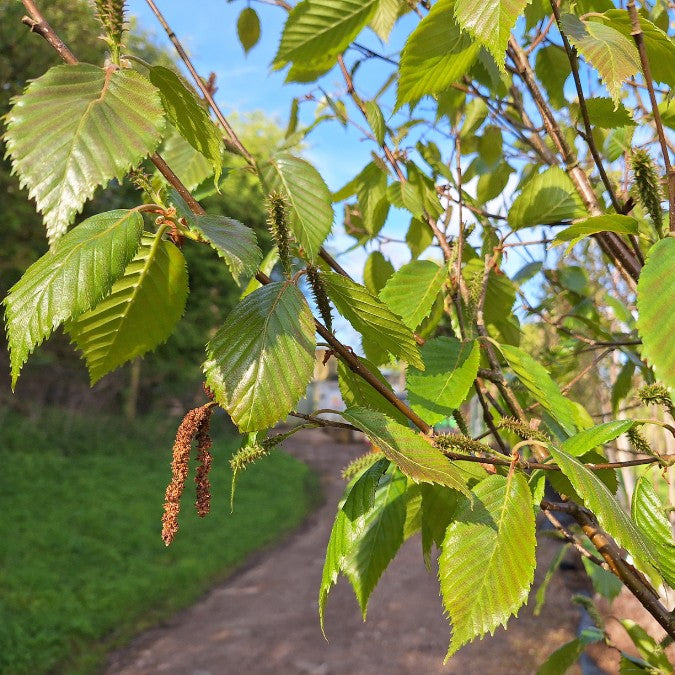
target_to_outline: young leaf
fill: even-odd
[[[389,463],[387,459],[381,459],[360,473],[351,480],[339,505],[327,547],[319,595],[319,614],[322,632],[324,628],[325,609],[328,593],[337,580],[339,573],[344,570],[346,559],[353,547],[355,542],[365,529],[367,525],[365,516],[374,506],[377,486]]]
[[[616,420],[598,425],[580,432],[564,441],[561,445],[562,450],[574,457],[580,457],[598,446],[603,445],[613,440],[630,429],[634,423],[632,420]]]
[[[315,345],[315,329],[312,314],[302,294],[294,285],[287,282],[275,282],[255,290],[244,298],[228,316],[223,326],[207,345],[207,359],[204,365],[207,383],[215,395],[216,400],[227,410],[240,431],[250,431],[270,427],[287,415],[304,394],[313,372]]]
[[[260,167],[260,175],[267,193],[278,191],[287,196],[291,219],[290,224],[294,234],[305,251],[310,260],[314,261],[322,244],[332,228],[333,219],[332,196],[321,176],[312,165],[305,161],[286,153],[281,153],[264,162]]]
[[[327,292],[337,309],[365,338],[378,343],[380,347],[396,357],[422,369],[424,368],[412,333],[390,309],[380,300],[369,293],[366,288],[337,273],[328,272],[325,276]]]
[[[365,621],[369,598],[383,572],[394,557],[404,540],[404,529],[406,517],[406,499],[407,481],[400,472],[395,471],[387,475],[375,494],[375,502],[372,509],[365,514],[365,527],[359,532],[344,562],[344,572],[352,585]]]
[[[14,105],[6,117],[7,131],[5,138],[8,154],[22,186],[27,186],[38,211],[42,212],[49,240],[52,244],[64,233],[85,202],[92,197],[96,188],[107,184],[113,177],[121,181],[126,172],[154,150],[159,143],[164,123],[164,117],[157,90],[142,76],[130,69],[106,70],[87,64],[55,66],[38,79],[32,81],[23,94],[14,100]]]
[[[612,27],[597,21],[583,21],[572,14],[563,14],[560,23],[561,29],[587,62],[598,71],[613,100],[616,108],[620,103],[622,83],[640,71],[640,60],[634,42]]]
[[[194,149],[179,133],[175,132],[167,139],[162,153],[162,157],[189,191],[195,190],[199,185],[214,174],[212,163],[200,152]]]
[[[643,668],[640,672],[654,672],[659,674],[672,674],[674,670],[673,666],[664,650],[664,646],[651,637],[640,625],[630,619],[620,619],[619,621],[630,637],[641,656],[649,665],[654,667],[654,669]],[[621,673],[628,672],[622,668]]]
[[[628,110],[621,103],[617,108],[611,99],[602,97],[592,97],[585,100],[587,111],[592,125],[606,129],[610,129],[625,126],[634,126],[635,124]],[[573,104],[571,111],[578,124],[583,124],[580,106],[577,104]]]
[[[283,68],[289,62],[300,63],[305,70],[319,64],[323,70],[328,63],[333,64],[337,58],[368,23],[376,10],[378,0],[302,0],[291,11],[285,24],[279,47],[273,63],[275,69]]]
[[[571,401],[562,395],[558,386],[545,368],[524,351],[511,345],[499,344],[498,347],[521,382],[534,398],[544,409],[550,413],[568,435],[573,435],[576,430],[575,417]]]
[[[185,260],[180,250],[171,243],[148,233],[143,238],[138,252],[121,277],[113,284],[110,294],[93,308],[68,324],[66,329],[86,360],[92,385],[105,375],[124,363],[153,349],[167,340],[183,313],[188,293],[188,280]]]
[[[379,106],[374,100],[364,102],[365,111],[367,120],[375,138],[381,146],[384,142],[386,130],[386,126],[383,115]]]
[[[446,417],[463,402],[477,374],[480,358],[480,351],[477,341],[460,342],[454,338],[446,337],[439,337],[427,341],[421,348],[422,359],[425,365],[424,372],[410,366],[407,377],[407,387],[411,408],[429,424],[436,424]]]
[[[660,501],[647,475],[642,475],[638,481],[632,498],[631,515],[643,535],[647,540],[656,554],[656,565],[671,588],[675,588],[675,545],[670,524],[666,517]]]
[[[347,407],[358,406],[381,412],[400,424],[407,425],[407,419],[393,404],[386,399],[369,384],[354,372],[342,361],[338,361],[338,382],[343,401]],[[358,357],[361,362],[389,389],[393,391],[389,383],[374,364],[366,359]]]
[[[447,278],[447,267],[431,261],[412,261],[402,267],[391,276],[379,295],[381,300],[385,302],[390,309],[401,317],[405,325],[414,331],[429,314]]]
[[[564,474],[570,481],[576,492],[584,500],[584,505],[595,514],[601,527],[612,535],[617,542],[627,550],[648,569],[652,569],[649,565],[657,560],[639,530],[615,499],[606,486],[587,468],[578,460],[562,450],[550,444],[549,449],[552,456]]]
[[[396,108],[400,108],[406,103],[416,104],[423,96],[439,94],[465,75],[478,56],[481,45],[460,29],[454,18],[454,0],[439,0],[432,7],[429,13],[409,36],[401,54],[400,73],[398,82]]]
[[[586,646],[580,638],[575,638],[555,650],[537,670],[537,675],[560,675],[566,673],[577,661],[583,652]]]
[[[531,0],[456,0],[454,11],[459,26],[470,34],[484,47],[492,54],[497,65],[502,73],[506,73],[504,61],[508,41],[517,19]]]
[[[537,225],[551,224],[584,216],[586,212],[570,178],[563,170],[557,167],[552,167],[531,179],[525,186],[512,205],[508,215],[508,225],[515,230]]]
[[[537,77],[544,87],[552,104],[558,109],[568,105],[564,93],[564,86],[571,73],[568,58],[563,47],[558,45],[552,44],[539,49],[536,54],[535,71]]]
[[[473,505],[467,500],[460,506],[447,530],[439,560],[439,578],[443,603],[452,624],[452,637],[445,661],[464,644],[506,623],[511,615],[515,615],[526,600],[534,577],[535,561],[535,523],[531,494],[526,480],[519,472],[508,476],[494,475],[483,480],[473,489],[474,499]]]
[[[568,544],[563,544],[558,549],[550,563],[543,580],[537,589],[535,596],[536,602],[533,612],[534,616],[539,616],[544,605],[548,588],[553,577],[560,566],[564,558],[568,551]]]
[[[237,23],[237,32],[239,40],[246,54],[257,44],[260,38],[260,21],[257,13],[251,6],[243,9],[239,15]]]
[[[363,274],[364,280],[364,284],[370,293],[375,296],[384,288],[388,280],[394,273],[394,268],[390,261],[384,257],[380,251],[373,251],[366,260]]]
[[[565,242],[569,242],[565,252],[566,256],[579,241],[598,232],[615,232],[621,234],[629,234],[638,235],[638,221],[634,218],[628,216],[616,214],[605,215],[590,217],[563,230],[558,232],[551,246],[555,246],[560,245]]]
[[[372,29],[383,42],[387,42],[394,26],[397,20],[401,15],[410,10],[410,8],[404,0],[379,0],[377,7],[369,25]]]
[[[200,103],[195,94],[186,87],[176,73],[169,69],[161,66],[156,66],[150,69],[150,80],[159,90],[163,106],[169,119],[185,140],[211,162],[215,174],[214,179],[217,185],[222,169],[222,134],[211,119],[207,111]]]
[[[470,495],[461,470],[457,467],[425,438],[418,433],[393,421],[381,413],[361,407],[351,407],[341,413],[344,419],[360,429],[370,440],[375,445],[408,476],[415,481],[442,484],[466,495]]]
[[[650,250],[638,281],[637,292],[638,319],[637,323],[638,333],[642,341],[642,355],[653,367],[657,377],[669,387],[675,388],[675,314],[672,310],[675,304],[675,238],[670,237],[658,241]]]
[[[137,211],[116,210],[91,217],[62,237],[51,252],[47,253],[32,265],[11,289],[4,300],[13,387],[29,354],[60,325],[70,319],[74,319],[94,306],[109,292],[115,280],[121,275],[136,253],[143,229],[143,218]]]
[[[191,227],[197,231],[215,249],[218,254],[227,264],[234,279],[239,282],[243,279],[249,278],[255,275],[262,261],[262,253],[259,248],[254,230],[233,219],[216,215],[193,216]]]
[[[422,548],[426,566],[430,569],[430,557],[432,545],[435,544],[440,549],[448,526],[454,518],[455,511],[465,501],[461,494],[444,486],[433,484],[422,483],[418,485],[422,498],[422,522],[421,526],[422,534]]]

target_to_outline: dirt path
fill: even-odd
[[[273,549],[256,556],[246,568],[212,590],[193,607],[174,616],[170,621],[137,637],[129,646],[110,655],[107,673],[138,675],[159,673],[200,675],[285,673],[330,674],[472,674],[495,673],[499,675],[532,673],[552,650],[575,636],[580,612],[568,601],[573,591],[558,573],[550,585],[547,604],[539,618],[532,615],[532,601],[509,626],[509,632],[499,628],[494,637],[465,647],[443,668],[442,663],[449,640],[449,626],[442,614],[437,582],[422,564],[419,538],[409,539],[382,578],[371,599],[367,624],[362,622],[351,588],[343,578],[331,592],[328,600],[326,628],[330,643],[322,639],[317,614],[317,597],[325,550],[336,507],[344,486],[335,469],[365,450],[363,445],[334,443],[320,431],[300,433],[294,443],[288,443],[288,451],[312,465],[320,475],[327,500],[298,532]],[[539,563],[534,587],[539,585],[557,545],[543,537],[538,546]]]

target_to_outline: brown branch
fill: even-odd
[[[64,42],[60,39],[32,0],[22,0],[23,4],[31,16],[24,16],[21,21],[30,28],[31,31],[37,33],[47,41],[56,51],[65,63],[72,65],[78,64],[78,60]]]
[[[645,81],[652,109],[653,116],[666,169],[669,201],[669,228],[671,232],[675,232],[675,171],[670,163],[666,139],[652,81],[651,69],[638,14],[634,0],[629,0],[627,6],[631,21],[631,32],[639,54]]]
[[[667,610],[659,600],[658,595],[648,582],[634,567],[624,560],[621,550],[614,540],[598,527],[592,513],[572,502],[560,503],[553,503],[543,500],[540,506],[548,510],[565,512],[572,516],[582,528],[585,533],[606,562],[610,570],[621,580],[671,637],[675,638],[675,615]]]
[[[550,2],[570,65],[574,81],[586,134],[585,139],[601,179],[610,197],[613,207],[617,213],[623,213],[623,207],[618,200],[613,187],[607,175],[601,158],[595,143],[592,127],[581,82],[579,73],[576,50],[572,48],[565,33],[563,31],[560,22],[560,12],[556,0],[550,0]]]
[[[577,190],[588,212],[593,216],[603,215],[603,211],[587,175],[579,165],[575,154],[569,145],[536,81],[533,71],[525,53],[512,36],[509,41],[508,52],[515,66],[517,73],[525,84],[543,120],[547,133],[554,143],[564,162],[566,170]],[[603,251],[616,265],[631,286],[635,285],[640,273],[641,265],[628,245],[616,233],[597,233],[592,235],[600,245]]]
[[[250,165],[255,166],[255,161],[253,157],[244,146],[227,120],[224,116],[215,102],[212,95],[211,88],[206,85],[197,72],[180,41],[163,16],[153,0],[145,0],[166,32],[168,36],[193,78],[208,103],[214,112],[218,120],[222,126],[231,144],[241,156],[243,156]]]
[[[582,555],[604,569],[604,561],[588,551],[573,533],[568,530],[548,509],[542,508],[542,512],[549,521],[576,550]]]

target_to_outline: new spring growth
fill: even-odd
[[[111,58],[112,62],[119,65],[119,59],[123,36],[125,29],[125,4],[124,0],[95,0],[96,14],[103,26],[106,34],[101,38],[110,46]]]
[[[287,222],[286,211],[286,199],[281,193],[273,192],[267,198],[267,206],[268,216],[267,220],[268,228],[277,246],[280,260],[283,268],[285,277],[290,279],[291,275],[290,234]]]
[[[525,440],[536,440],[545,443],[552,441],[550,438],[545,432],[535,429],[524,423],[513,418],[505,417],[498,421],[497,426],[498,428],[508,430],[516,434],[521,438]]]
[[[311,288],[312,294],[325,326],[328,330],[332,332],[332,318],[331,309],[324,283],[319,270],[315,265],[308,264],[306,269],[307,273],[307,278]]]
[[[196,478],[197,486],[197,509],[200,516],[206,515],[208,511],[210,502],[210,488],[208,478],[208,472],[211,465],[209,427],[213,406],[212,402],[200,407],[190,410],[185,416],[179,426],[173,448],[172,469],[172,480],[166,488],[164,510],[162,518],[162,538],[166,546],[172,543],[178,530],[178,517],[180,510],[180,501],[187,478],[192,441],[196,438],[198,445],[198,459],[200,463]]]
[[[462,453],[469,454],[478,454],[482,453],[493,454],[493,449],[489,446],[462,434],[446,434],[434,437],[433,441],[435,446],[441,449],[452,450]]]
[[[342,470],[341,474],[343,479],[349,481],[362,471],[368,468],[384,457],[382,452],[377,451],[375,452],[369,452],[354,459]]]
[[[452,411],[452,416],[457,425],[458,428],[463,435],[468,437],[469,433],[467,425],[461,412],[458,408]]]
[[[660,238],[663,238],[663,218],[661,206],[662,192],[659,177],[651,157],[645,150],[637,149],[632,151],[631,162],[634,178],[634,185],[639,201],[649,214]]]
[[[654,404],[662,406],[671,416],[675,418],[675,410],[668,389],[664,386],[658,383],[653,383],[640,388],[638,392],[638,397],[646,404]]]
[[[626,433],[627,436],[631,444],[636,451],[643,454],[652,455],[654,454],[645,437],[637,426],[632,426]]]

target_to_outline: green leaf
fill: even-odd
[[[455,511],[464,500],[461,494],[456,491],[440,485],[422,483],[418,485],[422,496],[422,542],[423,554],[427,568],[430,568],[430,556],[432,545],[435,544],[440,549],[448,526],[454,518]]]
[[[389,209],[389,203],[387,197],[387,178],[386,173],[376,162],[371,162],[355,177],[355,189],[362,218],[367,232],[372,235],[376,235],[384,226]]]
[[[412,333],[390,309],[378,298],[370,294],[366,288],[345,277],[329,271],[325,276],[327,293],[337,309],[366,339],[377,342],[380,347],[394,356],[422,369],[424,368],[419,352]]]
[[[447,278],[447,267],[428,260],[422,261],[411,261],[402,267],[391,276],[380,293],[380,297],[394,313],[401,317],[405,325],[414,331],[429,314]]]
[[[480,350],[477,341],[460,342],[454,338],[446,337],[438,337],[427,341],[421,348],[422,359],[425,365],[424,372],[410,366],[407,377],[407,387],[411,408],[430,425],[436,424],[445,418],[461,405],[468,393],[477,374],[480,360]]]
[[[339,573],[344,570],[345,562],[357,539],[367,527],[365,514],[373,508],[375,501],[376,488],[388,464],[388,460],[382,459],[353,478],[346,488],[344,496],[339,505],[327,547],[319,595],[319,614],[322,631],[324,630],[325,609],[328,593],[337,580]]]
[[[563,14],[560,21],[561,28],[572,44],[588,63],[598,71],[616,106],[620,104],[622,83],[640,71],[640,59],[636,48],[633,42],[614,28],[597,21],[583,21],[571,14]]]
[[[513,172],[513,168],[505,162],[502,162],[493,170],[480,176],[477,184],[476,195],[478,201],[484,204],[498,197],[505,189],[510,177]]]
[[[497,65],[502,73],[506,73],[505,64],[505,55],[508,41],[518,18],[531,0],[456,0],[454,11],[458,24],[471,35],[492,54]]]
[[[578,637],[555,650],[537,670],[537,675],[564,675],[577,661],[583,652],[586,646]]]
[[[94,216],[86,220],[61,238],[52,251],[47,253],[30,266],[21,278],[10,290],[4,301],[8,343],[10,351],[12,387],[16,384],[21,368],[32,351],[60,325],[70,319],[74,319],[94,306],[109,292],[116,279],[120,277],[138,249],[143,227],[143,217],[136,211],[116,210]]]
[[[6,118],[7,130],[5,137],[7,153],[12,159],[13,171],[19,175],[21,186],[27,186],[38,211],[43,214],[49,240],[52,244],[64,233],[85,202],[92,197],[97,187],[106,185],[110,179],[116,178],[121,182],[126,172],[154,150],[159,144],[164,123],[164,117],[157,90],[143,77],[130,69],[106,70],[86,64],[56,66],[29,84],[23,95],[17,97]]]
[[[430,246],[433,240],[433,232],[428,224],[417,218],[413,217],[411,220],[406,236],[406,242],[410,248],[412,260],[415,259]]]
[[[559,387],[544,367],[524,351],[514,346],[498,343],[498,347],[514,372],[521,382],[533,397],[561,426],[566,433],[571,436],[576,432],[575,416],[572,402],[561,394]]]
[[[617,108],[611,99],[600,97],[593,97],[585,100],[585,102],[591,124],[598,127],[609,129],[625,126],[634,126],[635,124],[628,110],[621,103]],[[578,104],[574,104],[571,111],[578,124],[583,124],[580,106]]]
[[[407,419],[391,402],[386,399],[362,378],[351,370],[343,361],[339,360],[337,365],[339,389],[346,407],[357,406],[366,408],[380,412],[403,425],[407,425]],[[368,360],[361,357],[357,357],[369,371],[375,375],[380,382],[393,392],[392,387],[376,366]]]
[[[291,11],[285,24],[279,47],[273,63],[274,69],[279,69],[291,62],[300,63],[305,69],[319,63],[323,68],[328,61],[333,63],[369,22],[377,8],[378,0],[302,0]]]
[[[675,388],[675,312],[672,311],[675,306],[675,247],[675,238],[669,237],[656,243],[650,250],[638,281],[637,292],[638,319],[637,323],[638,333],[642,341],[642,355],[652,366],[658,379],[671,388]]]
[[[625,153],[631,151],[634,129],[633,125],[628,127],[619,127],[611,131],[607,136],[603,145],[603,149],[609,161],[614,161],[620,157]]]
[[[561,245],[565,242],[569,242],[565,252],[566,256],[579,241],[598,232],[615,232],[621,234],[628,234],[639,235],[638,220],[629,216],[614,214],[610,215],[594,216],[572,225],[558,232],[551,246]]]
[[[564,474],[570,481],[576,492],[584,500],[584,505],[595,514],[601,527],[613,537],[619,544],[625,548],[648,569],[651,569],[650,564],[655,558],[648,545],[634,523],[618,503],[604,483],[578,460],[562,450],[550,444],[549,449],[552,456]]]
[[[163,158],[186,188],[190,191],[194,190],[205,180],[215,174],[211,162],[200,152],[196,150],[178,133],[174,133],[167,140],[162,154]]]
[[[241,11],[238,18],[237,25],[237,32],[239,40],[246,54],[259,42],[261,30],[260,27],[260,21],[257,13],[252,7],[247,7]]]
[[[397,20],[401,15],[410,10],[410,8],[404,0],[379,0],[374,14],[370,22],[370,26],[372,29],[382,41],[387,42],[394,26]]]
[[[365,114],[369,125],[378,144],[382,145],[384,142],[386,130],[386,126],[384,118],[379,105],[374,100],[364,101]]]
[[[365,526],[354,542],[344,563],[344,572],[351,583],[365,620],[369,598],[383,572],[394,557],[404,540],[404,528],[406,517],[406,500],[407,480],[399,471],[387,475],[375,495],[374,507],[365,514]]]
[[[580,432],[564,441],[561,445],[561,449],[570,455],[578,458],[597,447],[605,444],[613,440],[630,429],[635,423],[631,420],[616,420],[598,425]]]
[[[137,254],[124,273],[113,285],[110,293],[91,310],[81,315],[74,321],[67,324],[66,329],[86,360],[92,385],[104,376],[124,363],[153,349],[167,340],[183,313],[188,293],[188,280],[185,260],[180,250],[171,243],[146,232]]]
[[[535,523],[531,494],[526,480],[519,472],[509,476],[493,475],[485,479],[473,488],[474,500],[473,506],[467,499],[460,506],[447,530],[439,560],[439,578],[444,607],[452,624],[452,637],[445,661],[464,644],[506,623],[526,601],[534,577],[535,561]]]
[[[571,73],[569,60],[563,48],[557,45],[548,45],[538,50],[536,54],[535,71],[537,77],[544,87],[552,104],[557,108],[561,108],[567,105],[564,89],[565,83]]]
[[[563,170],[557,167],[553,167],[535,176],[527,183],[512,205],[508,215],[508,225],[515,230],[538,225],[550,224],[585,216],[586,212],[570,178]]]
[[[426,95],[440,94],[452,84],[463,77],[477,58],[480,50],[480,44],[471,38],[468,34],[461,31],[454,18],[454,0],[439,0],[432,7],[429,13],[409,36],[401,54],[400,73],[398,83],[396,109],[407,103],[414,104]]]
[[[630,619],[620,619],[619,621],[627,632],[642,658],[646,660],[648,664],[656,668],[658,673],[674,673],[673,665],[669,660],[668,656],[665,652],[664,647],[653,638],[638,624]]]
[[[675,70],[672,65],[675,60],[675,44],[669,35],[639,13],[639,20],[647,53],[649,60],[652,77],[655,81],[665,83],[671,88],[675,87]],[[632,43],[632,26],[629,14],[626,10],[612,8],[604,12],[606,20],[612,28],[618,31],[628,40]]]
[[[656,555],[654,560],[657,567],[670,587],[675,589],[675,542],[673,538],[671,527],[661,503],[647,475],[642,475],[638,481],[633,495],[631,509],[632,518]]]
[[[457,467],[438,449],[434,447],[428,439],[406,427],[393,421],[381,413],[360,407],[351,407],[341,413],[344,419],[358,428],[393,462],[408,476],[415,481],[441,484],[470,496],[462,471]]]
[[[478,152],[481,159],[490,167],[496,164],[502,158],[503,142],[502,132],[497,126],[486,126],[478,139]]]
[[[636,367],[635,363],[631,360],[627,360],[620,370],[612,387],[611,394],[611,399],[612,413],[616,415],[620,402],[628,395],[631,388],[633,375]]]
[[[606,599],[611,603],[620,593],[623,588],[623,582],[611,572],[604,569],[586,557],[582,555],[581,560],[585,570],[591,581],[594,591]],[[587,547],[592,545],[589,543]]]
[[[207,111],[201,104],[193,92],[185,86],[178,75],[170,69],[159,66],[151,67],[149,76],[151,81],[159,90],[163,106],[170,121],[188,143],[210,161],[214,170],[214,179],[217,185],[222,171],[222,151],[223,145],[221,132],[211,119]]]
[[[388,279],[394,274],[394,268],[390,261],[384,257],[380,251],[373,251],[366,260],[363,274],[365,286],[372,295],[378,295],[379,293],[386,284]]]
[[[486,324],[498,324],[510,315],[516,296],[516,289],[514,285],[506,275],[497,273],[492,269],[489,275],[483,312]],[[462,273],[470,287],[478,274],[482,280],[484,273],[484,262],[478,258],[473,258],[465,264]]]
[[[191,227],[199,233],[215,249],[218,254],[227,264],[234,279],[239,282],[255,275],[262,261],[262,253],[259,248],[254,230],[233,219],[216,215],[197,215],[192,218]]]
[[[279,191],[287,196],[290,214],[290,226],[309,259],[313,261],[332,227],[333,219],[332,196],[321,176],[312,165],[305,161],[286,153],[281,153],[262,163],[260,169],[261,179],[267,192]]]
[[[215,394],[215,398],[228,412],[240,431],[251,431],[270,427],[286,416],[305,393],[313,372],[316,341],[313,316],[302,294],[294,285],[287,282],[274,282],[255,290],[244,298],[228,316],[223,326],[207,345],[207,360],[204,365],[207,384]]]

